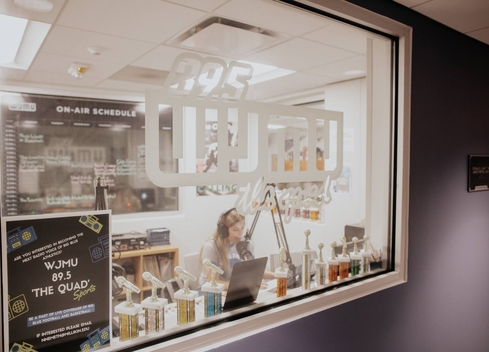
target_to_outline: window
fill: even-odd
[[[404,111],[409,101],[409,29],[341,2],[315,7],[300,2],[219,0],[209,2],[148,0],[144,3],[128,0],[121,4],[69,2],[35,18],[51,27],[28,69],[16,69],[16,62],[0,67],[2,150],[2,233],[8,234],[2,243],[4,312],[20,301],[26,309],[3,319],[5,347],[78,349],[133,350],[146,346],[151,351],[213,345],[215,341],[200,334],[200,330],[218,331],[223,340],[333,306],[406,281],[408,115]],[[112,281],[96,296],[107,304],[107,316],[99,321],[89,320],[95,308],[87,278],[79,276],[112,264]],[[19,263],[28,278],[30,265],[47,287],[8,285]],[[98,187],[106,187],[107,208],[112,210],[112,217],[94,210]],[[76,303],[57,288],[79,283]],[[30,18],[28,10],[5,8],[3,15]],[[8,327],[24,321],[35,321],[23,335]],[[57,222],[71,226],[41,226],[42,221]],[[58,263],[74,268],[51,272]],[[55,241],[60,251],[45,252]],[[68,334],[56,333],[73,329],[77,324],[82,328]],[[83,314],[63,315],[79,309]],[[28,228],[31,238],[21,237]],[[85,231],[98,232],[93,239]],[[174,338],[186,334],[185,342]],[[63,238],[55,238],[62,227]],[[246,290],[245,297],[233,295]]]

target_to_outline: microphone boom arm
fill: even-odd
[[[290,254],[289,248],[281,215],[278,200],[275,192],[274,197],[276,208],[276,213],[272,210],[271,212],[273,224],[279,249],[283,247],[286,249],[285,256],[285,261],[288,267],[292,274],[294,285],[296,285],[296,267],[293,263]],[[262,210],[257,210],[250,229],[246,231],[245,238],[246,244],[250,241]],[[268,190],[260,206],[264,205],[266,199],[271,196],[270,190]],[[275,183],[268,183],[267,186],[271,186],[275,187]],[[244,260],[249,260],[243,258],[241,251],[239,251],[240,257]],[[278,222],[275,218],[276,214],[278,217]],[[247,250],[247,245],[246,246],[246,252]]]

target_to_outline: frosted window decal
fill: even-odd
[[[246,93],[253,71],[252,66],[233,61],[228,66],[221,59],[210,57],[205,58],[193,53],[185,53],[177,56],[163,90],[146,90],[146,145],[147,157],[146,170],[151,181],[159,187],[201,186],[223,184],[236,184],[240,187],[244,186],[247,193],[253,185],[265,184],[269,182],[292,182],[325,181],[321,191],[328,193],[331,181],[340,176],[343,166],[343,114],[340,112],[251,101],[246,100]],[[286,170],[282,167],[285,156],[280,150],[277,154],[277,162],[280,167],[272,169],[270,159],[264,151],[268,150],[269,122],[276,116],[283,116],[303,122],[308,137],[307,160],[315,160],[318,147],[315,134],[319,123],[323,128],[323,143],[329,147],[331,141],[336,142],[330,153],[334,150],[327,167],[320,169],[312,163],[304,168],[300,167],[300,142],[297,134],[291,151],[295,156],[292,170]],[[196,165],[186,159],[200,157],[204,154],[205,137],[203,124],[213,118],[217,125],[217,139],[218,159],[217,168],[211,173],[197,173],[192,167],[172,174],[162,172],[159,165],[162,156],[158,155],[159,136],[158,113],[161,106],[170,107],[173,112],[173,156],[183,161],[185,165]],[[238,145],[229,146],[228,123],[233,119],[237,121]],[[235,159],[241,159],[257,167],[250,167],[237,173],[231,173],[228,166]],[[254,153],[250,150],[249,136],[257,145]],[[241,194],[240,201],[246,196]],[[184,150],[192,147],[196,150]],[[326,193],[325,200],[330,198]]]

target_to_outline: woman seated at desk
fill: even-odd
[[[216,281],[225,285],[225,289],[227,290],[233,266],[237,262],[241,261],[236,245],[243,240],[243,235],[245,231],[245,217],[239,214],[235,208],[233,208],[221,214],[218,220],[216,228],[214,232],[206,241],[201,249],[198,262],[202,263],[206,258],[225,272],[217,278]],[[204,267],[199,279],[199,288],[206,282],[211,280],[211,270]],[[264,278],[269,279],[274,277],[273,273],[265,271]],[[253,256],[253,247],[251,242],[248,242],[248,249]]]

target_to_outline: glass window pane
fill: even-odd
[[[27,39],[32,27],[45,34],[38,44],[20,44],[15,62],[0,62],[1,173],[2,219],[111,208],[113,265],[112,298],[112,340],[105,346],[116,351],[143,343],[139,338],[148,335],[144,343],[181,333],[189,326],[205,329],[218,320],[234,319],[236,309],[248,316],[284,303],[287,298],[298,302],[307,295],[320,294],[394,270],[393,251],[398,146],[397,101],[399,38],[327,14],[262,0],[168,1],[147,0],[144,4],[129,0],[119,3],[69,1],[23,26]],[[133,326],[121,307],[139,307]],[[164,310],[148,312],[147,300],[165,305]],[[6,6],[3,15],[31,18]],[[44,348],[43,340],[32,338],[34,350]],[[27,51],[36,51],[28,65],[22,55]],[[26,292],[8,294],[25,294],[28,303],[37,301]],[[131,335],[127,327],[145,327]],[[155,326],[155,313],[165,322]],[[51,330],[61,327],[53,323]]]

